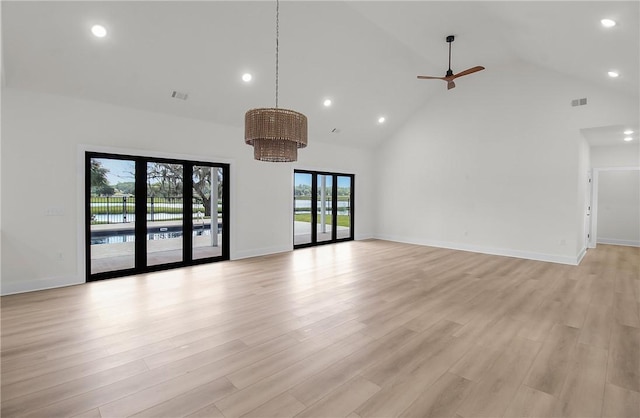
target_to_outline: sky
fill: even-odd
[[[98,158],[93,159],[100,162],[102,166],[108,169],[107,178],[110,185],[114,185],[120,182],[131,182],[135,181],[133,174],[135,171],[135,162],[132,160]],[[304,184],[311,186],[311,175],[304,173],[295,173],[295,185]],[[338,187],[350,187],[350,177],[338,176]],[[328,181],[328,186],[331,184]]]
[[[107,175],[108,184],[113,185],[122,182],[131,182],[135,181],[133,174],[135,171],[135,162],[131,160],[109,159],[97,158],[95,160],[100,162],[104,168],[110,169]]]
[[[295,180],[294,182],[296,186],[302,184],[310,186],[312,177],[311,174],[303,173],[295,173]],[[350,177],[338,176],[338,187],[350,187]],[[326,186],[330,186],[330,181],[328,181]]]

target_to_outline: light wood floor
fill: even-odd
[[[585,417],[640,417],[640,248],[600,245],[577,267],[378,241],[357,241],[250,259],[226,262],[2,298],[2,417],[118,417],[133,416],[163,417],[314,416],[319,417],[416,416],[487,417],[562,416]]]

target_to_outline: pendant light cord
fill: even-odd
[[[276,0],[276,74],[276,81],[275,85],[276,87],[275,104],[275,108],[278,108],[278,90],[279,84],[278,86],[279,72],[279,0]]]

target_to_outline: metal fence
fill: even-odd
[[[91,224],[113,224],[133,222],[136,220],[135,208],[136,200],[134,196],[109,196],[105,197],[91,197],[90,204]],[[148,197],[146,200],[147,213],[146,220],[151,222],[156,221],[179,220],[183,218],[183,206],[184,202],[182,197],[172,197],[168,198],[160,197]],[[194,196],[192,203],[193,219],[198,220],[204,219],[206,212],[202,199]]]

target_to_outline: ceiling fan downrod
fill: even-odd
[[[446,42],[450,43],[449,44],[449,62],[448,69],[446,75],[447,77],[452,76],[453,76],[453,72],[451,68],[451,45],[455,38],[454,35],[450,35],[446,37]]]

